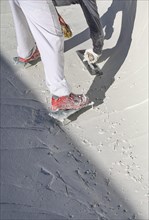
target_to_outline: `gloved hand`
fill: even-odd
[[[97,62],[100,56],[101,55],[96,54],[93,50],[94,49],[87,49],[86,51],[85,49],[84,57],[84,61],[86,61],[91,64],[93,64]]]

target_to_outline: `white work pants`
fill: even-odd
[[[25,58],[29,56],[32,49],[36,47],[36,43],[40,53],[41,57],[44,67],[47,86],[52,94],[58,96],[62,96],[69,95],[70,91],[67,83],[64,76],[64,60],[63,53],[64,41],[63,36],[58,18],[58,16],[54,6],[52,0],[9,0],[14,20],[15,27],[18,46],[17,51],[19,57]]]

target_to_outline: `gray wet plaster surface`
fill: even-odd
[[[93,79],[84,69],[80,69],[80,64],[74,53],[76,47],[66,53],[66,73],[75,89],[87,91],[91,84],[92,97],[96,98],[100,94],[99,99],[103,99],[105,91],[106,94],[103,105],[97,100],[95,108],[79,116],[76,120],[65,126],[57,126],[48,116],[48,101],[50,96],[45,86],[43,69],[41,61],[36,66],[26,69],[18,67],[13,67],[10,58],[16,53],[16,44],[14,28],[8,2],[2,0],[2,37],[1,46],[5,57],[1,61],[1,219],[13,219],[17,220],[36,219],[42,220],[47,219],[54,220],[61,219],[104,219],[118,219],[147,219],[148,212],[147,203],[148,189],[147,138],[147,93],[146,60],[136,52],[144,49],[144,44],[138,48],[139,36],[135,34],[140,22],[141,13],[147,7],[145,2],[139,2],[136,17],[136,26],[132,35],[133,41],[128,57],[116,75],[115,80],[111,83],[112,77],[107,81],[109,72],[107,70],[112,64],[113,60],[105,67],[105,77],[100,79]],[[76,5],[69,8],[61,8],[61,13],[68,17],[70,11],[73,18],[75,16],[74,9],[82,16],[80,9]],[[87,26],[85,23],[80,24],[77,20],[73,20],[72,25],[76,32]],[[101,9],[106,11],[109,5],[99,3]],[[89,47],[91,42],[87,41],[79,47]],[[117,66],[112,67],[113,75]],[[145,30],[145,22],[141,30]],[[76,72],[80,74],[79,81]],[[81,75],[82,71],[87,76]],[[105,48],[109,46],[107,41]],[[148,36],[144,35],[144,40]],[[135,62],[133,59],[135,53]]]

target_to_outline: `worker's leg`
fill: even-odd
[[[9,1],[11,8],[13,17],[15,26],[17,41],[18,46],[17,47],[18,56],[21,57],[25,58],[30,56],[34,49],[35,49],[36,45],[35,46],[35,41],[32,35],[25,17],[24,14],[21,9],[18,1],[16,0],[11,0]]]
[[[48,87],[51,93],[57,96],[64,96],[70,94],[69,88],[64,76],[64,61],[63,52],[64,42],[63,36],[59,22],[57,13],[53,4],[52,0],[46,1],[48,0],[33,0],[27,1],[17,0],[25,16],[33,36],[36,42],[38,48],[40,52],[41,58],[44,66],[46,81]]]

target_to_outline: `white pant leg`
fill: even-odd
[[[64,47],[64,41],[63,36],[59,22],[57,13],[53,4],[52,0],[17,0],[26,18],[41,55],[41,57],[44,67],[47,86],[52,94],[58,96],[62,96],[69,95],[70,91],[68,85],[64,76],[64,53],[63,55]]]
[[[18,2],[15,0],[9,0],[9,1],[11,8],[14,21],[16,31],[17,43],[18,44],[17,48],[18,56],[25,58],[29,56],[31,51],[35,46],[35,41],[32,35],[30,30],[23,12],[22,11],[20,7]]]

